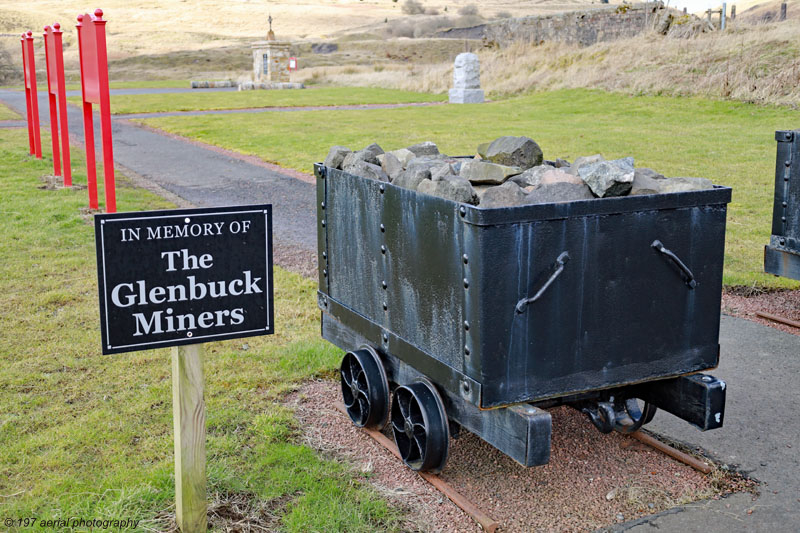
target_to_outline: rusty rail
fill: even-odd
[[[800,328],[800,321],[797,321],[782,317],[781,316],[759,311],[755,314],[760,317],[797,328]]]
[[[481,526],[483,530],[489,533],[495,533],[500,524],[487,515],[479,508],[438,476],[425,472],[418,472],[418,474],[446,496],[456,505],[466,513]],[[400,455],[394,442],[389,439],[379,431],[373,429],[363,428],[362,430],[399,459]],[[340,402],[335,402],[334,407],[347,416],[347,412],[345,406]]]
[[[707,464],[658,440],[650,435],[637,430],[629,435],[639,441],[650,446],[655,449],[705,474],[712,472],[712,467]]]

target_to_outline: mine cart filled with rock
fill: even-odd
[[[448,157],[431,141],[385,153],[376,143],[355,152],[337,145],[315,169],[317,184],[319,291],[323,337],[347,351],[341,364],[342,395],[350,417],[357,426],[382,427],[389,423],[404,462],[414,470],[440,471],[445,465],[451,432],[465,427],[525,466],[546,464],[550,458],[551,407],[565,403],[583,411],[601,431],[633,432],[652,419],[658,407],[704,430],[722,427],[726,383],[701,372],[718,366],[718,341],[726,210],[732,191],[702,178],[666,177],[648,168],[636,168],[632,157],[608,160],[599,155],[546,161],[538,144],[528,137],[502,137],[479,147],[474,157]]]

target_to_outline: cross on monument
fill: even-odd
[[[275,35],[272,29],[272,23],[273,19],[271,16],[271,12],[268,16],[269,30],[267,36],[267,40],[271,40],[274,41],[275,39]]]

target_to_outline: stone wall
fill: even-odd
[[[482,39],[488,43],[504,46],[514,41],[523,41],[535,43],[554,41],[586,46],[599,42],[635,36],[651,26],[654,19],[660,16],[666,11],[661,3],[623,5],[544,16],[531,16],[501,20],[467,28],[458,28],[437,32],[434,37],[464,39]]]

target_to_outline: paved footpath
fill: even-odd
[[[724,428],[704,433],[663,412],[658,413],[648,429],[706,450],[717,460],[735,466],[761,482],[759,497],[754,500],[750,494],[738,494],[725,499],[679,507],[663,513],[614,527],[609,530],[641,533],[655,530],[687,532],[800,532],[800,410],[796,407],[800,402],[800,338],[747,320],[724,316],[721,325],[721,365],[712,374],[727,381],[728,389]],[[269,202],[275,206],[275,242],[282,241],[309,255],[315,254],[315,231],[314,188],[309,182],[228,155],[220,151],[141,128],[117,119],[113,123],[115,157],[124,172],[132,172],[195,205],[208,206]],[[21,92],[0,91],[0,100],[24,114],[24,100]],[[70,107],[70,131],[82,139],[81,118],[75,107]]]
[[[313,185],[282,173],[249,163],[229,155],[127,123],[115,118],[112,122],[115,162],[124,173],[130,173],[149,181],[192,204],[201,207],[264,203],[273,203],[273,225],[275,240],[309,253],[316,253],[316,232],[315,190]],[[0,90],[0,100],[25,117],[24,93],[20,91]],[[70,134],[83,141],[83,126],[82,115],[76,106],[70,106],[68,112]],[[49,117],[46,93],[39,91],[39,105],[42,130],[49,131]],[[98,160],[102,160],[99,117],[95,116],[96,153]],[[49,151],[49,146],[43,146],[45,154]],[[119,209],[124,210],[125,206],[120,204]]]

